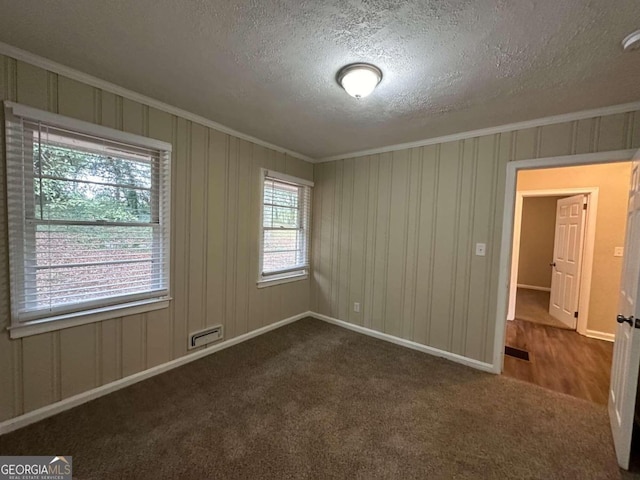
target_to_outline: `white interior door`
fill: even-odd
[[[584,237],[585,210],[584,209],[586,196],[582,194],[558,200],[557,204],[554,247],[554,257],[552,263],[552,275],[549,313],[554,317],[572,329],[576,329],[581,266]]]
[[[633,161],[629,200],[622,276],[620,289],[618,323],[615,338],[608,405],[610,420],[618,463],[623,469],[628,469],[629,465],[637,386],[640,361],[640,322],[636,328],[636,323],[640,317],[640,309],[638,305],[640,270],[640,151],[638,151]]]

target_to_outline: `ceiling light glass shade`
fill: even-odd
[[[371,94],[382,79],[382,72],[375,66],[368,64],[352,64],[342,68],[338,74],[338,81],[348,94],[356,98],[363,98]]]

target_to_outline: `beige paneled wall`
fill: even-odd
[[[587,322],[587,329],[592,331],[613,334],[617,325],[614,321],[618,309],[619,291],[623,258],[614,256],[615,247],[624,246],[628,197],[631,173],[631,162],[616,163],[524,171],[518,173],[517,190],[535,190],[588,187],[598,187],[599,191],[593,257],[592,282],[589,303],[589,312]]]
[[[436,145],[329,162],[315,165],[314,242],[314,278],[311,297],[312,310],[346,321],[488,363],[492,361],[495,324],[500,233],[502,226],[506,161],[640,147],[640,111],[503,133]],[[487,255],[483,257],[473,255],[475,243],[487,243]],[[354,301],[361,304],[360,314],[353,311]]]
[[[517,284],[522,285],[540,287],[549,289],[551,285],[551,268],[549,264],[553,261],[556,211],[557,201],[564,197],[552,196],[550,197],[524,197],[522,205],[521,234],[519,250],[518,275]],[[521,173],[538,172],[536,171],[526,171]]]
[[[0,421],[10,418],[187,354],[187,333],[209,325],[223,324],[228,339],[308,310],[309,302],[309,280],[261,289],[256,289],[259,222],[259,168],[264,167],[313,180],[313,165],[135,102],[0,55],[0,100],[10,100],[68,116],[167,141],[173,143],[172,172],[172,301],[171,308],[14,340],[10,340],[6,331],[0,333]],[[7,239],[5,193],[0,191],[0,326],[6,327],[9,317]],[[0,188],[4,190],[4,178],[0,178]]]

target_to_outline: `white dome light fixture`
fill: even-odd
[[[625,37],[622,42],[622,46],[624,51],[629,51],[636,50],[640,49],[640,30],[638,30]]]
[[[380,82],[382,78],[382,73],[380,69],[374,65],[363,63],[354,63],[344,67],[338,72],[337,79],[338,82],[348,94],[358,99],[363,98],[371,94],[376,87]]]

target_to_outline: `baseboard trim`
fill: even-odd
[[[139,382],[153,377],[246,341],[306,317],[312,317],[340,327],[408,348],[439,357],[476,369],[491,373],[498,374],[493,365],[415,342],[397,337],[321,314],[309,311],[282,320],[239,336],[186,355],[171,361],[62,400],[16,417],[0,422],[0,435],[8,433],[111,393]],[[610,334],[588,331],[587,336],[593,333],[593,338],[608,339],[603,337]]]
[[[312,312],[305,312],[263,327],[184,356],[93,389],[73,396],[13,418],[0,422],[0,436],[70,409],[74,407],[160,374],[241,343],[306,317],[313,316]]]
[[[585,332],[585,336],[596,339],[612,342],[614,342],[615,338],[615,334],[608,333],[592,330],[587,329]]]
[[[517,284],[517,288],[520,288],[532,290],[549,292],[551,291],[551,287],[542,287],[524,284]]]
[[[494,365],[449,352],[408,340],[350,323],[328,316],[310,311],[310,316],[334,325],[382,340],[445,359],[473,368],[487,372],[496,374],[501,373],[494,368]]]

